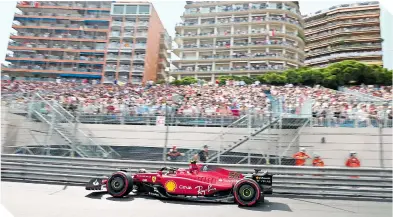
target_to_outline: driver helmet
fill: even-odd
[[[146,173],[146,170],[142,168],[143,169],[139,169],[138,173]]]
[[[318,154],[314,154],[314,158],[319,158],[321,156]]]
[[[192,159],[191,161],[190,159],[190,164],[196,164],[198,162],[194,159]]]
[[[357,153],[354,151],[350,151],[350,156],[356,156]]]
[[[300,148],[300,152],[301,152],[305,153],[306,151],[306,149],[304,148]]]

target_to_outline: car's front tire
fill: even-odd
[[[126,173],[127,172],[119,171],[115,173],[108,179],[107,184],[107,192],[113,197],[117,197],[117,198],[126,196],[127,195],[132,191],[133,187],[133,181],[131,175]]]
[[[234,199],[235,197],[235,202],[240,206],[253,206],[257,204],[261,198],[261,191],[259,186],[257,182],[251,179],[244,179],[239,181],[235,184],[235,185],[233,189]]]

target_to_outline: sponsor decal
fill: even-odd
[[[210,177],[197,177],[197,180],[204,182],[212,183],[216,180],[214,178]]]
[[[191,190],[193,188],[191,186],[187,186],[179,185],[179,189],[187,190]]]
[[[96,179],[93,183],[94,186],[98,186],[99,184],[98,180]]]
[[[228,176],[230,178],[236,179],[240,177],[240,173],[234,172],[230,172]]]
[[[212,187],[212,185],[209,185],[207,189],[204,189],[203,186],[197,186],[194,188],[198,190],[197,191],[198,195],[206,195],[206,193],[210,193],[212,191],[216,191],[216,188]]]
[[[152,182],[155,183],[156,181],[156,176],[153,176],[152,178]]]
[[[142,179],[142,182],[147,182],[147,179]]]
[[[208,168],[206,164],[203,168],[203,171],[208,171]]]
[[[172,192],[175,191],[176,187],[177,188],[176,182],[172,180],[168,181],[165,183],[165,188],[168,192]]]
[[[224,181],[222,179],[218,179],[219,183],[220,182]]]

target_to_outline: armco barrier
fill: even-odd
[[[392,169],[364,168],[353,169],[345,168],[323,167],[324,168],[307,167],[281,166],[274,166],[230,165],[218,165],[220,166],[229,169],[244,173],[251,173],[256,168],[267,170],[275,175],[273,179],[274,194],[294,194],[324,196],[357,197],[392,199]],[[2,160],[1,171],[3,179],[15,179],[31,181],[56,182],[61,182],[77,184],[84,184],[91,178],[99,176],[108,175],[119,169],[126,169],[134,173],[137,169],[144,168],[148,170],[156,170],[164,166],[181,167],[188,167],[187,163],[170,163],[145,161],[94,159],[57,157],[45,156],[21,155],[2,155]],[[355,179],[350,176],[360,176]]]

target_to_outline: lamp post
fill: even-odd
[[[163,153],[163,159],[165,166],[166,164],[167,158],[166,153],[167,155],[167,151],[169,132],[168,114],[168,102],[166,99],[165,106],[165,125],[166,129],[165,132],[165,137]],[[165,89],[167,93],[169,89],[169,79],[170,65],[171,65],[172,61],[170,57],[169,62],[170,63],[169,68],[164,70],[169,74],[164,76],[165,78]],[[171,54],[172,50],[167,50],[167,53]]]

